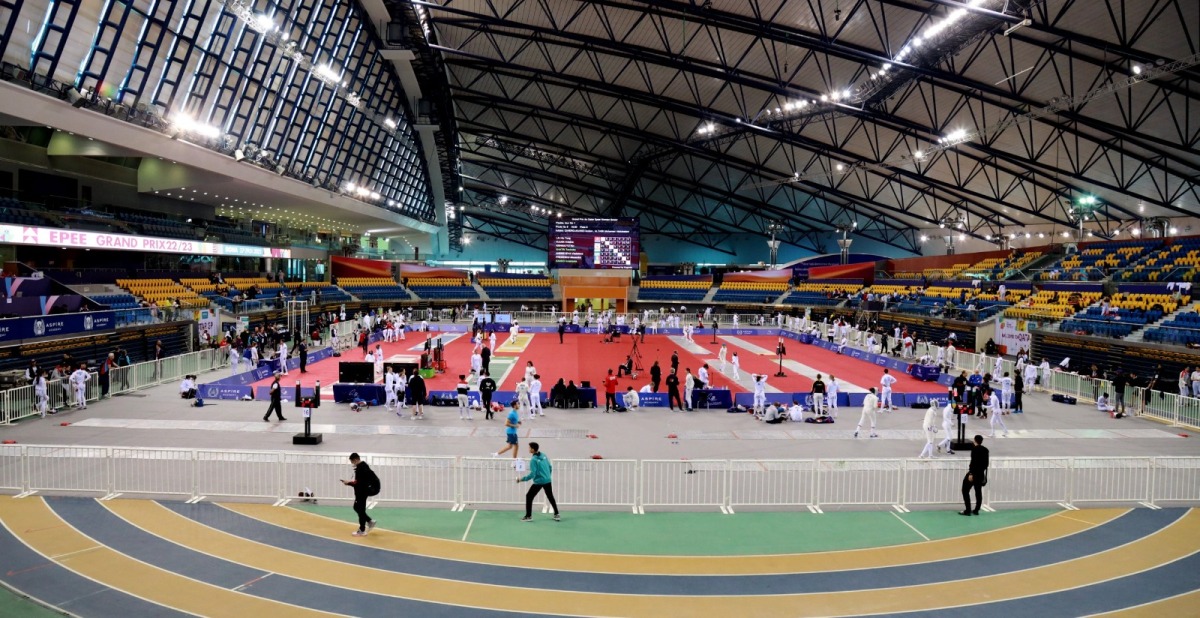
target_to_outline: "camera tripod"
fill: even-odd
[[[639,349],[638,341],[635,337],[632,341],[632,347],[629,356],[633,361],[634,367],[631,376],[636,377],[639,372],[643,370],[642,356]]]

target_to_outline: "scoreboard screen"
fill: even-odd
[[[634,218],[566,218],[551,220],[549,224],[548,249],[550,268],[634,269],[640,265],[640,233],[638,220]]]

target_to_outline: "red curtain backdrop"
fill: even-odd
[[[331,260],[331,274],[335,277],[381,277],[392,278],[391,263],[387,261],[333,256]]]
[[[467,273],[463,271],[446,268],[436,267],[405,263],[400,265],[400,274],[402,278],[416,277],[433,278],[431,277],[452,278],[467,278]]]
[[[841,265],[835,265],[819,267],[812,267],[809,271],[809,280],[832,279],[862,279],[868,286],[873,280],[876,266],[876,262],[864,262],[864,263]]]

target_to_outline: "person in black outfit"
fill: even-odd
[[[579,394],[578,389],[573,380],[569,380],[565,390],[565,398],[567,403],[567,407],[572,408],[582,407]]]
[[[679,359],[677,351],[673,351],[671,358],[671,367],[672,373],[676,373],[678,369],[679,363]]]
[[[968,472],[963,481],[962,492],[965,508],[960,514],[965,516],[974,515],[979,515],[979,510],[982,503],[982,489],[987,483],[987,470],[989,466],[989,450],[982,446],[983,440],[983,435],[975,435]],[[972,510],[971,505],[970,492],[974,488],[976,506]]]
[[[153,377],[157,380],[162,369],[162,360],[165,356],[165,352],[161,340],[156,340],[153,355],[153,359],[155,362],[153,372]]]
[[[951,397],[955,403],[964,403],[964,395],[967,385],[966,372],[962,371],[959,376],[954,379],[951,389]]]
[[[484,370],[480,381],[478,387],[481,397],[481,402],[485,412],[485,420],[491,420],[493,417],[493,412],[491,407],[492,397],[497,388],[495,381],[490,376],[489,372]]]
[[[270,404],[265,416],[263,418],[264,421],[269,421],[270,414],[274,411],[279,421],[286,421],[287,419],[282,416],[282,407],[281,403],[282,393],[282,389],[280,384],[281,372],[275,372],[274,380],[270,386]]]
[[[557,330],[558,335],[560,340],[560,344],[564,344],[565,321],[560,321]]]
[[[358,515],[359,527],[352,536],[364,536],[375,527],[376,522],[367,515],[366,508],[367,497],[378,494],[380,487],[380,482],[377,476],[361,458],[358,453],[353,453],[348,457],[354,468],[354,478],[350,480],[342,480],[343,485],[352,486],[354,493],[353,511]]]
[[[308,352],[308,348],[303,338],[301,338],[296,349],[299,355],[299,367],[300,373],[307,373],[306,367]]]
[[[489,367],[490,367],[491,352],[490,348],[486,345],[484,345],[481,350],[481,367],[484,372],[490,371]]]
[[[650,375],[652,392],[658,393],[661,380],[661,369],[659,366],[658,361],[654,361],[650,369]]]
[[[566,395],[566,386],[563,378],[559,378],[556,384],[551,389],[549,394],[550,404],[552,407],[563,408],[568,407],[565,399]]]
[[[668,391],[668,401],[670,410],[674,410],[676,403],[682,411],[684,407],[679,388],[680,381],[673,367],[666,380],[666,384]]]
[[[625,375],[632,375],[633,365],[633,361],[631,356],[627,356],[626,361],[622,364],[618,366],[617,377],[621,377]]]
[[[1023,395],[1024,387],[1022,379],[1016,379],[1013,384],[1014,388],[1014,394],[1012,404],[1012,413],[1023,413]]]
[[[423,409],[428,395],[425,382],[419,372],[414,372],[410,378],[408,387],[405,392],[411,399],[413,406],[412,419],[424,419]]]
[[[1127,386],[1130,382],[1130,375],[1119,368],[1112,380],[1116,400],[1115,404],[1116,418],[1120,418],[1125,415],[1126,411],[1125,404],[1125,391]]]

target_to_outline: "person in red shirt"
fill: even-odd
[[[604,412],[608,413],[611,405],[612,411],[616,411],[617,405],[615,396],[618,382],[618,378],[613,375],[613,370],[609,368],[607,376],[604,378],[605,398],[605,408]]]

